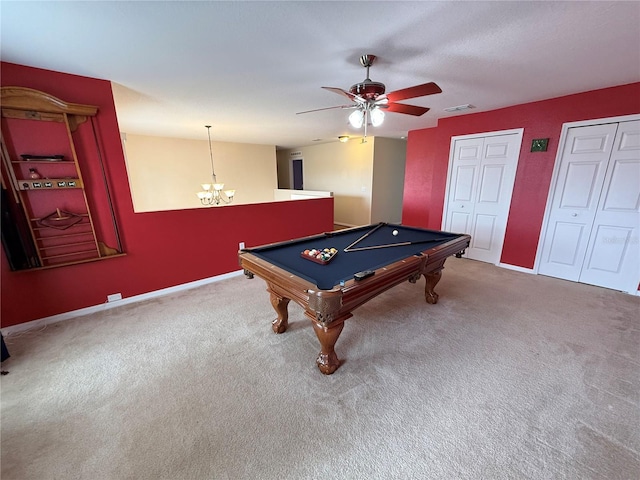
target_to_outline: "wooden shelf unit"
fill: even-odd
[[[1,87],[1,104],[2,124],[1,151],[3,166],[3,188],[11,187],[10,199],[21,206],[13,212],[22,211],[24,218],[19,219],[28,232],[21,237],[27,265],[17,269],[37,269],[64,266],[123,255],[122,250],[108,247],[98,239],[76,150],[74,134],[80,125],[98,113],[98,107],[65,102],[44,92],[22,87]],[[108,199],[117,238],[117,228],[110,199]],[[18,139],[14,142],[12,135],[12,127]],[[64,155],[47,148],[63,150]],[[35,151],[42,154],[31,156]],[[37,160],[49,156],[48,160]],[[10,182],[5,181],[5,174]]]

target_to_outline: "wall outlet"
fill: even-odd
[[[122,295],[121,293],[117,293],[115,294],[107,295],[107,302],[112,302],[120,300],[122,300]]]
[[[240,242],[239,245],[239,249],[241,250],[245,248],[245,242]]]

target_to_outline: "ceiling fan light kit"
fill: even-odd
[[[349,91],[336,87],[321,87],[327,90],[346,97],[353,102],[350,104],[298,112],[300,114],[332,109],[356,109],[347,117],[351,126],[358,129],[364,127],[364,137],[366,138],[368,122],[375,127],[379,126],[384,122],[385,114],[384,110],[391,112],[419,116],[429,111],[430,108],[399,103],[398,101],[435,94],[443,92],[439,86],[432,82],[427,83],[395,91],[385,94],[386,88],[383,83],[372,81],[369,77],[369,69],[374,63],[376,56],[371,54],[365,54],[360,57],[360,63],[367,71],[365,80],[350,87]]]
[[[357,129],[362,127],[364,119],[364,112],[360,109],[358,109],[351,113],[348,118],[350,123],[352,127],[357,128]]]
[[[385,115],[383,111],[379,108],[374,108],[376,109],[371,110],[370,117],[371,115],[371,122],[374,127],[380,126],[383,123]]]

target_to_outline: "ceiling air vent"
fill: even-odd
[[[476,107],[470,104],[466,104],[462,105],[445,108],[444,111],[449,112],[454,112],[466,110],[475,108]]]

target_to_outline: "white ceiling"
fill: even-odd
[[[459,114],[443,112],[444,108],[470,103],[477,112],[589,90],[640,81],[640,1],[611,2],[506,1],[429,1],[413,2],[353,1],[251,2],[123,1],[41,2],[1,0],[0,6],[1,28],[1,58],[5,61],[112,81],[120,129],[126,133],[206,139],[205,125],[211,123],[213,140],[263,144],[292,148],[335,140],[340,135],[362,135],[347,124],[348,110],[337,109],[299,115],[295,112],[346,104],[350,100],[319,87],[326,86],[347,89],[367,76],[358,59],[367,53],[379,56],[369,75],[392,91],[432,81],[440,86],[444,93],[403,102],[432,108],[420,117],[388,112],[383,126],[369,129],[369,136],[401,137],[411,130],[435,126],[438,119]]]

